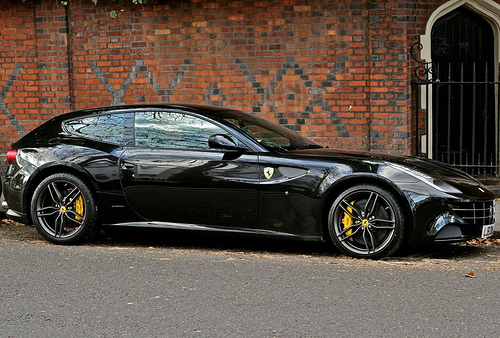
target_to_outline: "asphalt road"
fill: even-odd
[[[0,224],[0,337],[146,337],[362,337],[483,337],[495,335],[500,328],[500,308],[497,297],[500,290],[500,245],[483,245],[473,246],[457,245],[415,251],[406,256],[377,261],[357,260],[344,257],[316,244],[214,236],[166,232],[148,232],[144,237],[134,232],[110,238],[105,234],[91,244],[69,247],[51,245],[42,240],[31,227]],[[477,278],[465,277],[472,270]]]

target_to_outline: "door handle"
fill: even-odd
[[[121,169],[126,170],[130,170],[134,168],[135,167],[134,164],[123,161],[121,161]]]

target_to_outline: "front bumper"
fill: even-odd
[[[428,230],[428,235],[435,236],[435,241],[440,242],[463,241],[475,237],[480,237],[484,235],[483,230],[484,227],[490,227],[495,224],[494,213],[495,215],[494,205],[494,201],[485,201],[483,202],[459,202],[451,204],[452,212],[444,213],[433,222]]]
[[[414,219],[414,226],[413,230],[416,235],[411,237],[420,244],[463,242],[474,238],[491,235],[492,231],[487,233],[483,230],[492,230],[495,223],[495,213],[494,200],[466,200],[456,199],[452,200],[445,198],[435,198],[427,197],[423,204],[421,200]]]

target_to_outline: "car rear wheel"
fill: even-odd
[[[346,190],[338,196],[330,208],[328,220],[328,227],[331,238],[335,246],[343,253],[352,257],[376,259],[390,255],[400,247],[403,239],[405,224],[402,210],[397,200],[393,194],[375,185],[364,184],[354,186]]]
[[[34,193],[31,208],[31,213],[33,221],[37,230],[44,238],[53,243],[60,244],[75,244],[88,239],[94,235],[97,229],[97,209],[95,199],[91,189],[81,179],[74,175],[66,173],[57,173],[46,178],[39,184]]]

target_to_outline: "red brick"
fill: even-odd
[[[417,119],[413,114],[411,98],[397,100],[398,93],[411,93],[411,62],[397,59],[399,55],[407,53],[414,34],[422,34],[429,16],[443,1],[432,0],[425,2],[409,0],[406,7],[395,1],[340,0],[327,2],[318,0],[250,1],[202,1],[194,0],[174,3],[153,1],[139,8],[124,12],[115,20],[109,18],[107,8],[84,1],[71,3],[71,36],[66,36],[65,8],[56,2],[0,2],[0,49],[0,87],[9,86],[2,101],[8,111],[3,112],[0,121],[10,122],[5,116],[15,116],[27,130],[35,127],[42,120],[69,110],[108,104],[118,97],[123,103],[140,101],[141,95],[152,101],[200,101],[239,107],[251,113],[253,107],[260,107],[261,115],[276,121],[286,114],[289,124],[297,122],[301,114],[308,116],[306,125],[301,125],[301,132],[325,145],[366,150],[373,148],[409,154],[413,148],[412,140],[394,140],[391,132],[367,139],[367,135],[382,125],[400,126],[402,131],[414,130]],[[15,128],[9,136],[0,135],[0,149],[8,148],[7,143],[18,137],[20,130]],[[399,17],[409,17],[411,22],[398,21]],[[70,97],[72,103],[61,103]],[[339,132],[341,124],[347,132]],[[209,91],[218,90],[218,95]]]

